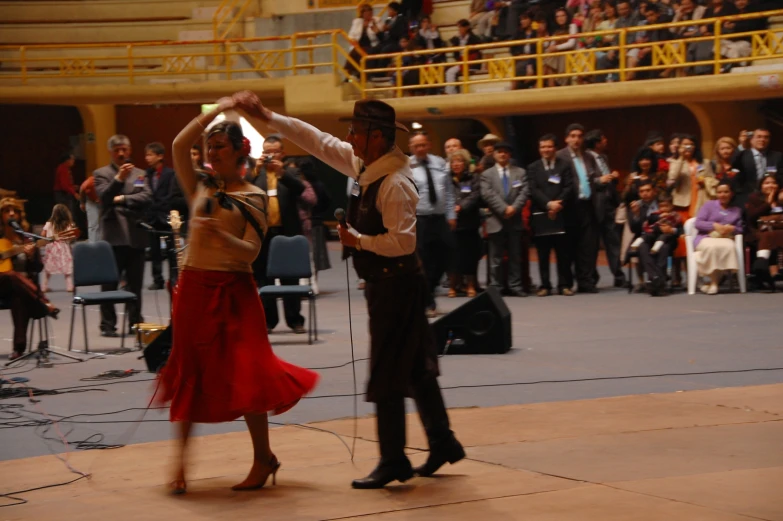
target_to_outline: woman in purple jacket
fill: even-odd
[[[699,253],[696,259],[697,267],[700,275],[711,277],[711,282],[700,287],[702,292],[713,295],[718,293],[718,285],[722,272],[727,270],[738,271],[738,261],[735,248],[734,236],[743,233],[742,210],[731,203],[735,193],[728,182],[721,181],[717,188],[717,199],[705,202],[697,214],[695,225],[698,234],[694,241],[695,251]]]

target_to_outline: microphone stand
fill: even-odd
[[[13,229],[17,234],[29,239],[38,240],[43,240],[51,242],[55,239],[49,237],[45,237],[29,232],[25,231],[21,229]]]
[[[166,255],[169,266],[169,284],[171,288],[169,292],[170,310],[173,308],[172,295],[173,288],[178,278],[177,261],[176,259],[177,247],[173,240],[166,240]],[[148,225],[140,227],[147,230],[153,240],[160,240],[160,237],[173,237],[174,231],[158,230]]]

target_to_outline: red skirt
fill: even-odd
[[[174,303],[173,326],[173,345],[169,359],[162,371],[159,403],[170,403],[170,421],[188,421],[207,423],[231,421],[249,413],[282,413],[290,409],[305,395],[314,389],[318,379],[317,373],[285,362],[274,355],[269,341],[264,312],[252,275],[248,273],[184,270],[180,276]]]

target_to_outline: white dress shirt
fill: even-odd
[[[413,253],[416,249],[416,207],[419,197],[413,182],[413,176],[409,166],[409,158],[396,147],[370,165],[359,175],[363,164],[361,160],[355,156],[351,145],[300,120],[287,117],[274,113],[268,125],[304,150],[345,175],[358,180],[360,187],[365,188],[385,176],[377,194],[376,207],[382,216],[386,233],[374,236],[362,235],[360,242],[361,249],[388,257],[397,257]],[[258,131],[268,126],[256,118],[250,117],[249,121]]]
[[[438,156],[427,154],[428,167],[432,176],[437,198],[434,207],[429,198],[429,187],[425,168],[415,156],[411,156],[410,161],[411,170],[418,189],[419,199],[417,206],[417,215],[445,215],[448,220],[456,219],[454,190],[449,168],[445,161]]]

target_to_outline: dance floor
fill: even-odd
[[[95,451],[72,454],[68,464],[92,477],[66,486],[16,494],[28,503],[3,509],[2,520],[103,521],[160,520],[181,521],[257,519],[274,520],[495,520],[706,521],[783,520],[783,420],[783,385],[774,385],[485,408],[452,409],[453,426],[467,448],[468,458],[433,478],[419,478],[378,491],[352,491],[349,481],[369,471],[375,463],[377,447],[372,418],[359,419],[354,462],[340,439],[322,432],[288,426],[272,430],[272,445],[283,464],[276,486],[250,492],[232,492],[229,487],[243,478],[250,465],[251,449],[248,434],[241,432],[199,437],[194,445],[188,493],[183,496],[168,496],[166,487],[173,444],[169,441],[139,444],[112,451]],[[53,455],[0,462],[3,492],[28,489],[76,477]],[[423,461],[426,441],[415,417],[410,418],[409,452],[414,463]],[[336,431],[351,445],[354,423],[349,419],[312,424],[316,428]],[[4,504],[16,503],[15,498],[3,497]]]
[[[512,314],[513,348],[509,353],[441,357],[441,383],[458,437],[466,444],[469,460],[444,469],[443,475],[377,491],[352,491],[349,481],[370,471],[378,458],[370,404],[354,397],[353,349],[359,396],[367,376],[367,314],[355,277],[332,250],[333,268],[320,274],[321,293],[317,299],[319,340],[312,345],[280,323],[269,337],[276,353],[287,361],[318,370],[322,377],[317,389],[286,414],[273,418],[272,446],[283,464],[277,486],[250,493],[232,493],[228,487],[244,478],[250,466],[250,440],[242,421],[197,427],[188,495],[174,498],[166,494],[173,435],[165,410],[145,410],[156,385],[136,350],[119,352],[120,339],[98,336],[99,309],[87,309],[90,353],[77,352],[86,362],[74,363],[52,354],[52,368],[36,368],[33,360],[0,371],[0,378],[28,378],[24,385],[47,392],[31,402],[26,395],[0,400],[0,506],[0,520],[62,521],[191,520],[400,519],[678,521],[761,519],[783,521],[783,345],[780,340],[781,294],[674,295],[662,300],[612,287],[612,275],[601,265],[600,294],[504,299]],[[62,309],[59,320],[51,321],[51,344],[60,352],[67,348],[71,306],[61,278],[54,278],[50,299]],[[143,314],[147,322],[167,323],[169,310],[166,293],[144,290]],[[422,461],[425,447],[417,418],[411,418],[408,443],[414,464]],[[11,313],[0,311],[0,353],[11,352]],[[41,490],[26,490],[68,482],[77,477],[55,454],[92,478]],[[354,461],[345,445],[352,446],[354,409],[361,417]],[[440,311],[449,312],[467,300],[438,297]],[[77,317],[73,348],[84,351],[81,317]],[[340,434],[296,427],[298,423]],[[533,262],[530,274],[537,280],[537,265]],[[91,450],[127,444],[114,450]]]

